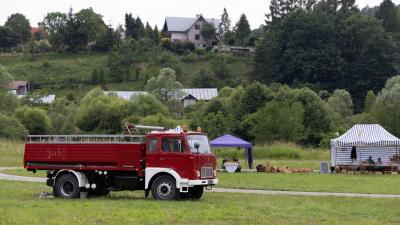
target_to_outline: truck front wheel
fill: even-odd
[[[193,186],[195,187],[190,187],[187,193],[180,193],[180,199],[183,200],[199,200],[202,196],[204,191],[204,187],[202,186]]]
[[[190,189],[189,188],[190,195],[190,199],[195,200],[199,200],[202,196],[204,191],[204,187],[202,186],[196,186],[194,187]]]
[[[176,199],[177,195],[177,191],[175,181],[173,178],[169,176],[164,175],[159,177],[157,177],[152,186],[152,194],[154,199],[161,200],[172,200]]]
[[[79,197],[80,193],[78,181],[74,175],[70,174],[63,174],[56,180],[55,191],[56,196],[66,199],[70,199]]]

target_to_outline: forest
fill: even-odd
[[[134,18],[131,13],[125,15],[125,24],[115,28],[105,24],[101,15],[88,8],[75,13],[71,8],[68,13],[50,12],[44,16],[42,25],[34,35],[30,35],[31,24],[24,15],[17,13],[10,16],[4,26],[0,26],[0,137],[8,139],[23,139],[28,134],[56,134],[123,133],[123,122],[165,126],[171,128],[183,123],[194,129],[201,127],[213,138],[225,133],[231,133],[259,144],[281,141],[316,146],[328,146],[330,139],[337,136],[356,123],[379,123],[395,135],[400,136],[400,125],[397,109],[400,104],[400,76],[396,76],[399,68],[400,14],[399,7],[390,0],[385,0],[377,7],[359,9],[352,0],[306,1],[273,0],[266,10],[266,23],[251,31],[245,14],[232,26],[227,9],[222,10],[220,27],[208,27],[202,31],[202,35],[216,34],[214,30],[219,29],[219,48],[228,45],[255,47],[255,53],[234,54],[221,52],[216,48],[196,49],[191,42],[175,43],[164,37],[158,28],[142,22],[139,17]],[[214,88],[218,88],[219,96],[207,102],[200,101],[194,106],[183,108],[179,99],[165,98],[159,93],[184,88]],[[8,91],[8,84],[13,80],[28,80],[31,86],[31,93],[20,100]],[[126,100],[104,94],[107,90],[114,91],[129,90],[146,91],[153,95],[145,95]],[[55,102],[49,105],[39,104],[33,100],[50,93],[55,93],[57,97]]]

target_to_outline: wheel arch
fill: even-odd
[[[57,172],[57,173],[54,177],[54,185],[53,183],[54,187],[58,178],[65,174],[71,174],[75,176],[75,177],[78,181],[79,187],[85,187],[85,185],[89,183],[87,176],[84,173],[72,170],[61,170]]]
[[[171,176],[175,180],[176,184],[176,188],[180,188],[181,186],[181,184],[184,179],[181,178],[178,173],[171,169],[167,168],[146,168],[145,179],[145,189],[150,189],[155,179],[160,176],[165,175]]]

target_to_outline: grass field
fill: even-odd
[[[42,191],[51,191],[42,184],[5,181],[0,181],[0,224],[147,224],[396,224],[400,223],[400,207],[399,209],[400,199],[381,199],[321,197],[270,196],[242,194],[206,193],[200,201],[182,201],[162,202],[144,198],[142,192],[127,192],[113,193],[107,197],[82,200],[39,199],[38,196]]]
[[[23,165],[23,158],[24,144],[21,142],[17,142],[4,140],[0,140],[0,166],[4,167],[13,166],[22,167]]]
[[[362,175],[340,174],[334,174],[322,175],[317,173],[305,174],[281,174],[259,173],[237,173],[233,174],[225,173],[218,173],[219,182],[218,187],[256,189],[283,190],[306,191],[337,192],[366,193],[389,194],[400,194],[400,187],[400,175]]]
[[[323,175],[315,173],[309,174],[280,174],[258,173],[239,173],[231,174],[222,172],[218,174],[219,182],[218,187],[246,189],[284,190],[297,191],[310,191],[333,192],[367,193],[382,194],[400,194],[400,188],[394,188],[400,186],[400,175],[363,175],[335,174]],[[34,173],[25,170],[21,168],[22,169],[10,170],[5,170],[1,173],[23,176],[39,177],[46,178],[46,171],[38,171]]]

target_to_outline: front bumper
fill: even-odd
[[[210,179],[194,180],[188,180],[187,186],[191,187],[196,186],[207,186],[214,185],[218,184],[218,179],[216,178],[214,179]]]

